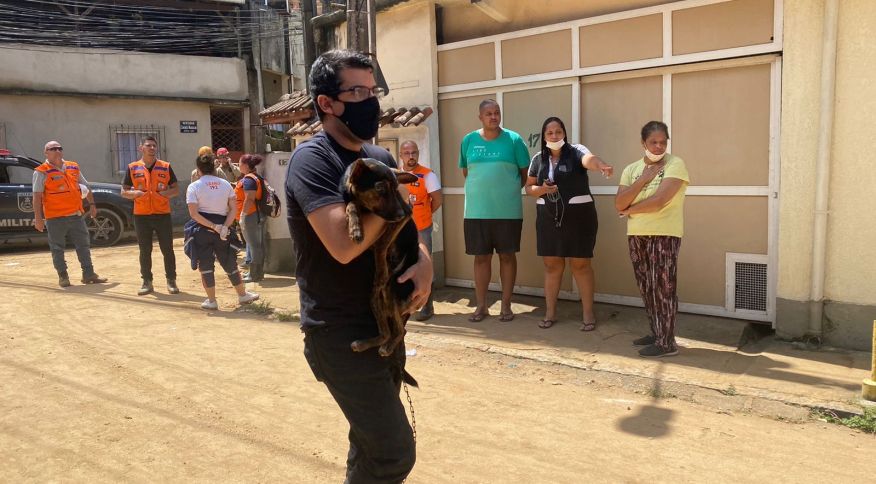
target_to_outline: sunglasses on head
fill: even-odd
[[[57,147],[53,147],[47,148],[47,151],[63,151],[63,148],[59,146]]]

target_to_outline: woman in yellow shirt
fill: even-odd
[[[678,307],[676,274],[679,250],[683,233],[683,208],[685,193],[690,180],[683,159],[666,152],[669,135],[667,124],[657,121],[651,121],[642,128],[641,139],[645,156],[629,165],[623,170],[616,197],[615,204],[620,216],[627,218],[627,230],[629,251],[636,279],[650,322],[651,334],[637,339],[632,343],[637,346],[644,346],[638,353],[644,357],[664,357],[679,354],[675,338],[675,325]]]

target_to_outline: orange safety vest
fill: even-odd
[[[157,193],[168,189],[170,182],[170,164],[162,160],[156,160],[151,171],[146,166],[142,159],[131,163],[128,167],[133,188],[145,192],[144,196],[134,199],[133,213],[136,215],[171,214],[169,199]]]
[[[405,186],[409,192],[409,202],[413,210],[413,217],[418,231],[423,230],[431,226],[433,222],[432,217],[431,200],[425,182],[425,177],[433,171],[420,165],[418,165],[410,172],[416,175],[418,180]]]
[[[81,190],[79,184],[79,165],[74,161],[65,160],[61,171],[46,161],[35,169],[42,172],[46,175],[42,201],[44,217],[50,219],[75,215],[80,215],[84,212],[82,201]]]
[[[255,174],[249,173],[239,180],[235,186],[235,192],[238,208],[237,219],[239,222],[242,213],[245,196],[245,191],[243,187],[244,179],[248,177],[256,181],[257,187],[255,199],[259,201],[262,197],[262,186]],[[248,215],[254,213],[257,209],[255,202],[251,209],[245,214]]]

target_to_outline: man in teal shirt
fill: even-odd
[[[465,177],[464,235],[467,255],[474,255],[475,290],[477,307],[468,321],[479,322],[489,315],[486,303],[486,295],[491,276],[492,255],[494,251],[499,254],[502,291],[500,321],[511,321],[514,317],[511,307],[511,297],[516,278],[517,259],[515,254],[519,251],[523,217],[521,189],[524,184],[529,163],[529,154],[525,144],[519,134],[501,127],[501,113],[499,104],[493,99],[486,99],[479,104],[479,118],[483,127],[466,135],[461,144],[459,163]]]

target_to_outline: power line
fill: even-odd
[[[281,16],[271,15],[272,10],[235,10],[232,20],[213,14],[193,13],[167,7],[121,7],[114,5],[87,3],[75,0],[23,0],[11,5],[6,1],[0,2],[0,43],[34,44],[44,46],[79,47],[179,53],[187,51],[192,54],[205,52],[236,54],[239,49],[249,51],[255,43],[285,39],[290,28]],[[87,15],[71,16],[59,10],[58,5],[72,9],[93,7]],[[16,46],[22,50],[41,50]]]

